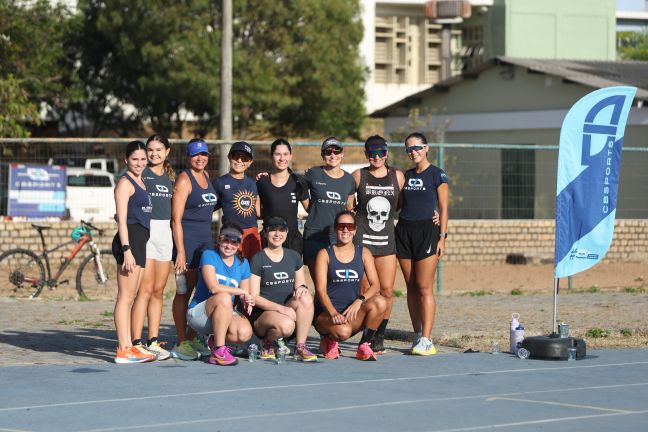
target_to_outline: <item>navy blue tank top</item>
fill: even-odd
[[[139,224],[148,229],[150,229],[150,224],[152,209],[152,205],[150,196],[148,192],[136,183],[136,181],[130,177],[131,176],[127,173],[123,176],[128,179],[136,191],[129,197],[127,209],[127,224]]]
[[[182,221],[183,229],[186,227],[196,227],[203,226],[206,231],[211,232],[212,215],[214,211],[217,201],[216,191],[205,173],[204,175],[207,182],[207,188],[201,188],[190,171],[185,171],[191,182],[192,190],[186,201]]]
[[[329,262],[327,280],[327,293],[335,309],[339,312],[343,312],[352,302],[356,300],[360,293],[361,282],[364,272],[364,267],[362,259],[362,253],[363,247],[360,245],[354,245],[355,250],[353,259],[348,263],[343,263],[338,260],[331,245],[326,248],[327,253],[329,257]]]

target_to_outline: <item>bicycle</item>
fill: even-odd
[[[117,292],[117,267],[113,260],[111,250],[99,250],[93,239],[93,231],[102,236],[104,231],[82,220],[81,225],[73,229],[70,240],[57,246],[52,249],[48,249],[43,232],[53,227],[50,226],[31,224],[40,235],[42,247],[42,253],[38,254],[30,250],[22,248],[16,248],[8,250],[0,255],[0,290],[6,291],[7,286],[15,296],[22,297],[35,298],[39,296],[46,285],[52,291],[60,285],[69,283],[69,280],[60,280],[63,273],[82,249],[86,246],[90,249],[90,254],[83,258],[76,273],[76,290],[81,298],[92,298],[113,297]],[[50,262],[50,253],[69,246],[75,244],[74,248],[67,257],[62,257],[57,273],[52,277],[52,268]]]

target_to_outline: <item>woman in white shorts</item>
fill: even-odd
[[[131,321],[133,345],[139,348],[144,348],[156,355],[158,360],[163,360],[170,357],[170,353],[162,347],[158,340],[160,324],[163,306],[163,294],[172,265],[173,241],[171,227],[171,200],[175,174],[167,158],[170,152],[170,144],[166,137],[154,133],[146,142],[148,165],[142,173],[142,177],[153,206],[151,217],[150,236],[146,246],[146,265],[137,296],[132,309]],[[148,314],[148,341],[142,339],[143,325]]]
[[[196,290],[187,312],[187,321],[190,327],[202,336],[212,335],[207,339],[211,354],[208,360],[210,364],[225,366],[237,365],[238,361],[232,354],[227,344],[241,344],[246,342],[252,337],[252,328],[249,322],[236,308],[249,315],[254,305],[254,298],[250,293],[250,267],[248,262],[238,251],[243,235],[242,229],[233,223],[224,223],[219,235],[216,250],[204,250],[201,255]],[[234,305],[237,296],[239,301]]]

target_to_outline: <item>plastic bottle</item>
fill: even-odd
[[[524,328],[522,324],[520,324],[515,330],[514,335],[515,349],[516,350],[511,353],[517,354],[518,351],[524,339]]]
[[[185,294],[187,293],[187,289],[186,278],[184,273],[179,273],[177,274],[176,275],[176,293],[179,294]]]
[[[514,354],[517,353],[516,336],[516,330],[520,325],[519,321],[520,315],[517,313],[513,313],[512,318],[510,322],[510,343],[509,352]]]

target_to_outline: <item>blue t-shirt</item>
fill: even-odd
[[[256,202],[258,195],[256,183],[254,180],[246,176],[242,179],[236,179],[228,173],[214,181],[213,184],[217,192],[219,202],[223,211],[223,222],[233,222],[243,229],[249,228],[257,226],[256,210]]]
[[[200,262],[198,283],[197,284],[194,296],[189,306],[191,308],[208,299],[211,295],[203,278],[202,273],[202,267],[206,265],[214,266],[218,283],[226,286],[238,288],[241,282],[251,277],[249,262],[244,258],[242,262],[238,257],[234,256],[234,261],[231,267],[226,265],[223,261],[219,253],[213,250],[205,250],[202,254]]]
[[[437,190],[440,185],[444,183],[448,183],[448,178],[443,170],[433,165],[431,165],[420,173],[417,173],[415,168],[407,170],[405,174],[405,181],[402,193],[403,198],[401,212],[399,218],[405,220],[412,221],[429,220],[433,219],[435,209],[437,205]]]

